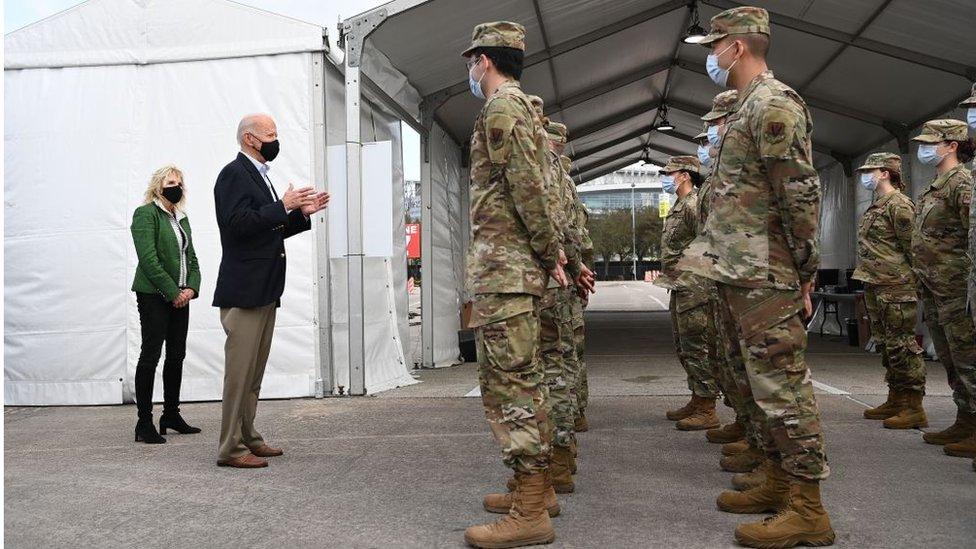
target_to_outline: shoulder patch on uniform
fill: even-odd
[[[766,134],[771,137],[779,137],[783,135],[785,127],[785,124],[781,122],[768,122],[766,129]]]

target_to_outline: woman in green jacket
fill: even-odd
[[[166,442],[161,435],[170,429],[182,434],[199,433],[201,429],[189,426],[179,413],[182,366],[185,355],[190,300],[198,297],[201,277],[191,237],[189,221],[184,212],[185,197],[182,171],[173,166],[166,166],[153,173],[143,204],[133,214],[131,231],[138,258],[138,264],[132,288],[136,295],[141,327],[142,343],[135,376],[135,386],[138,420],[135,429],[135,441],[156,444]],[[152,397],[155,372],[165,342],[166,354],[163,368],[164,406],[157,431],[152,421]]]

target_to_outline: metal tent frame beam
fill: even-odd
[[[546,117],[603,96],[628,85],[654,76],[670,69],[673,64],[671,60],[667,60],[643,66],[635,70],[574,94],[563,99],[549,104],[545,110]]]
[[[653,150],[673,156],[687,155],[687,153],[668,146],[651,143],[643,143],[618,152],[608,157],[601,159],[584,166],[579,166],[571,170],[571,175],[574,176],[587,172],[617,160],[645,150]]]
[[[651,20],[658,18],[681,8],[692,4],[694,0],[671,0],[663,4],[639,13],[620,21],[599,28],[572,39],[548,47],[539,52],[526,56],[524,62],[525,69],[585,46]],[[439,100],[443,102],[452,97],[468,91],[469,86],[467,81],[460,81],[430,93],[426,97]]]
[[[976,79],[976,68],[960,63],[936,57],[923,53],[876,41],[815,24],[788,16],[770,12],[770,20],[771,24],[789,28],[805,34],[811,35],[875,53],[965,78],[971,81]],[[744,6],[745,4],[728,0],[700,0],[701,3],[723,10]]]

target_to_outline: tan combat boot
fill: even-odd
[[[509,478],[507,485],[510,492],[503,494],[489,494],[484,497],[483,504],[484,510],[494,513],[504,514],[509,512],[514,502],[514,493],[518,485],[517,475]],[[560,514],[561,509],[551,482],[547,477],[545,496],[545,505],[550,517],[555,517]]]
[[[942,431],[925,433],[922,438],[926,443],[938,445],[945,445],[949,443],[959,442],[969,437],[974,433],[974,429],[967,420],[968,419],[962,412],[957,412],[957,416],[954,424]]]
[[[751,472],[734,474],[732,478],[731,483],[736,490],[745,491],[761,485],[765,482],[767,469],[772,462],[767,459],[757,468]]]
[[[763,484],[745,491],[723,491],[717,499],[717,505],[720,510],[731,513],[744,514],[753,514],[780,511],[788,505],[790,490],[790,477],[782,468],[780,463],[769,460],[769,465],[766,469],[766,478]]]
[[[818,481],[808,481],[793,479],[790,485],[789,506],[775,516],[764,519],[760,522],[743,524],[735,529],[735,539],[740,544],[749,547],[768,549],[790,548],[798,545],[813,546],[826,546],[834,544],[835,534],[830,523],[829,517],[822,505]]]
[[[944,451],[946,455],[958,457],[976,458],[976,434],[970,435],[970,437],[959,442],[949,443],[944,446]]]
[[[576,489],[571,471],[573,459],[570,448],[557,446],[554,445],[549,469],[553,487],[556,493],[572,493]]]
[[[695,411],[688,417],[677,422],[675,427],[679,430],[688,431],[696,431],[710,429],[719,427],[720,421],[718,416],[715,411],[716,403],[715,399],[700,398],[697,403]]]
[[[720,463],[721,469],[728,472],[741,473],[752,471],[765,459],[765,455],[763,451],[757,448],[749,447],[745,452],[721,458]]]
[[[581,411],[579,416],[575,418],[574,427],[574,431],[578,433],[585,432],[589,430],[588,421],[584,413]]]
[[[518,485],[513,495],[512,505],[507,515],[496,522],[474,526],[467,528],[464,535],[466,543],[474,547],[492,549],[501,549],[551,543],[555,540],[555,534],[546,505],[546,473],[529,474],[517,473]]]
[[[724,444],[743,440],[745,436],[745,421],[738,417],[735,422],[726,425],[715,429],[711,429],[706,432],[706,440],[711,443]]]
[[[723,456],[731,456],[742,453],[748,450],[750,446],[749,442],[744,439],[736,442],[723,444],[721,452]]]
[[[572,475],[577,475],[577,461],[576,459],[578,455],[578,443],[574,438],[570,444],[571,455],[572,455],[571,467],[570,471]]]
[[[691,416],[695,412],[699,397],[693,394],[689,402],[680,408],[674,410],[670,410],[666,412],[667,419],[673,421],[678,421]]]
[[[876,407],[865,410],[863,414],[864,418],[874,420],[884,420],[897,414],[901,409],[903,405],[899,392],[889,388],[887,400],[882,404]]]
[[[906,391],[901,393],[904,397],[902,401],[903,406],[896,415],[890,417],[884,420],[883,424],[884,428],[891,429],[916,429],[928,426],[927,416],[922,406],[923,393],[918,391]]]

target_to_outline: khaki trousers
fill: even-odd
[[[222,419],[218,455],[218,460],[225,460],[242,456],[263,445],[265,441],[253,426],[261,385],[271,345],[276,316],[276,304],[272,303],[263,307],[251,308],[220,308],[220,319],[227,337],[225,345],[225,369],[222,408]]]

